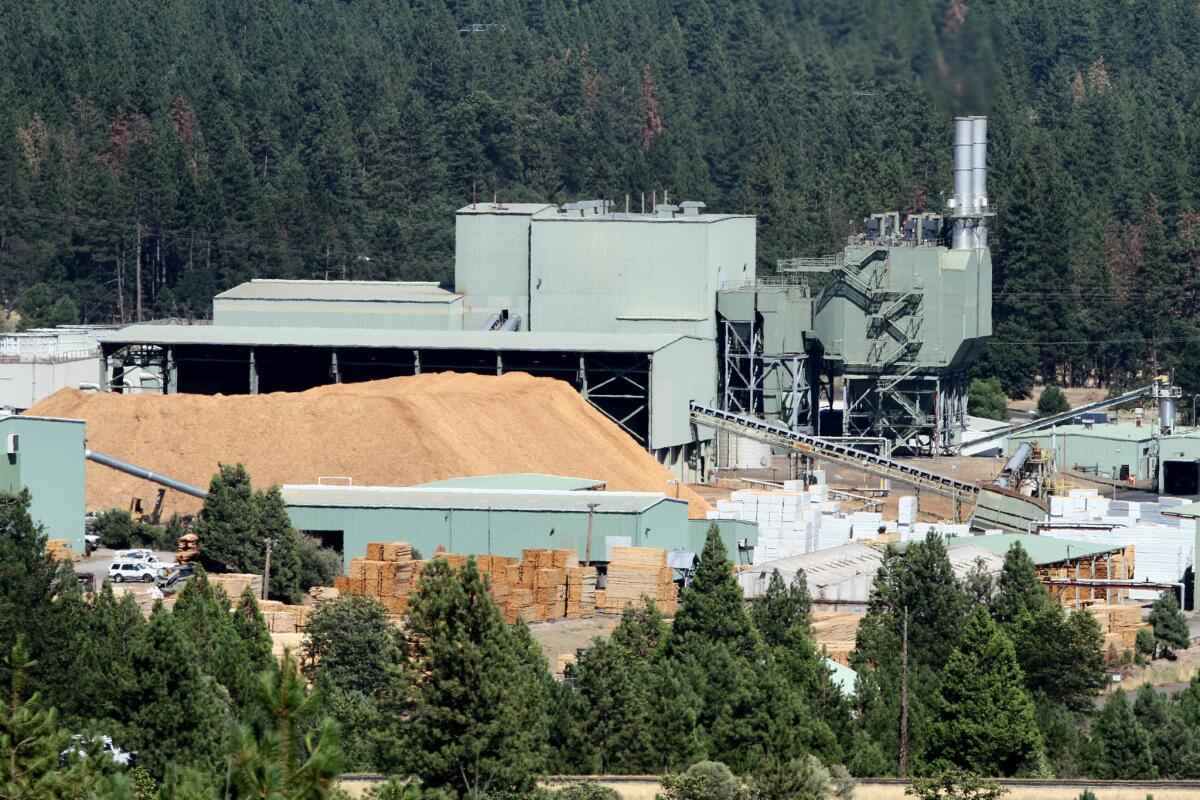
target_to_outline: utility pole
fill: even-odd
[[[595,509],[598,507],[599,503],[587,503],[588,513],[588,519],[586,543],[585,556],[585,566],[591,566],[591,552],[593,532],[593,522]]]
[[[899,769],[900,778],[906,778],[908,774],[908,607],[904,606],[902,632],[900,707]]]
[[[266,601],[269,591],[271,558],[273,539],[268,537],[264,539],[266,548],[265,557],[265,561],[261,599]]]

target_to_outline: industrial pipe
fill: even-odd
[[[511,314],[504,322],[499,329],[501,331],[516,331],[520,325],[521,319],[520,315]]]
[[[1007,489],[1016,488],[1011,485],[1011,478],[1018,474],[1032,452],[1032,445],[1024,441],[1014,452],[1006,463],[999,476],[993,481],[993,485]]]
[[[986,162],[987,140],[987,118],[981,116],[971,117],[972,132],[971,138],[973,213],[983,214],[987,205],[987,167]],[[985,247],[987,242],[986,218],[982,218],[976,223],[975,247]]]
[[[154,482],[198,498],[205,498],[207,494],[206,490],[193,486],[130,463],[86,448],[84,454],[86,459],[139,478]]]
[[[953,249],[971,249],[973,245],[972,234],[965,216],[973,213],[972,190],[973,120],[969,117],[957,117],[954,121],[953,159],[954,163],[954,216]]]

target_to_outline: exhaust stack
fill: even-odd
[[[986,246],[986,219],[984,215],[988,213],[986,152],[987,146],[987,118],[978,117],[957,117],[954,121],[954,193],[952,215],[954,219],[952,249],[966,250]]]

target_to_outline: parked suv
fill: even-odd
[[[116,561],[109,567],[108,576],[113,582],[118,583],[139,581],[146,583],[153,583],[161,565],[144,562],[130,561]]]

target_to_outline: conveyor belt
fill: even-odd
[[[966,501],[973,500],[979,489],[976,485],[829,440],[797,433],[770,422],[690,403],[692,423],[724,431],[782,448],[797,450],[807,455],[847,465],[865,472]]]
[[[1116,397],[1109,398],[1080,406],[1061,413],[1034,420],[1030,422],[997,430],[983,437],[962,443],[958,448],[967,447],[976,448],[980,445],[1017,435],[1038,430],[1056,425],[1086,413],[1102,410],[1128,402],[1151,393],[1154,388],[1153,384],[1126,393]]]

